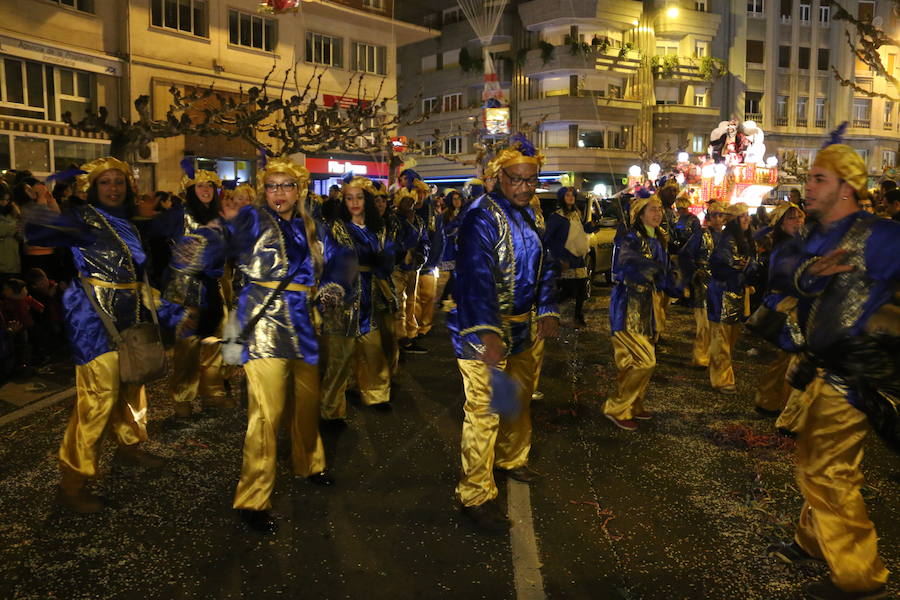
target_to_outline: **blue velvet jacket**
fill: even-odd
[[[455,269],[457,235],[460,227],[465,210],[465,205],[454,218],[449,220],[442,219],[443,236],[444,242],[443,251],[439,267],[443,272]]]
[[[691,286],[691,303],[693,308],[706,308],[708,289],[711,276],[709,261],[716,243],[721,235],[721,231],[714,230],[708,227],[697,229],[678,253],[679,264],[685,283]]]
[[[546,227],[545,240],[549,250],[557,262],[564,261],[569,263],[569,269],[575,270],[580,269],[586,269],[585,256],[576,256],[567,250],[565,246],[571,226],[581,226],[586,234],[593,233],[598,227],[582,221],[579,213],[575,210],[576,220],[560,210],[556,210],[546,220]],[[583,274],[579,273],[581,277],[587,277],[586,270]]]
[[[276,290],[256,283],[261,281],[275,286],[284,278],[290,278],[291,283],[311,288],[303,291],[286,289],[275,297],[248,337],[243,356],[245,361],[261,358],[299,359],[311,364],[317,364],[319,356],[318,341],[312,318],[315,295],[312,290],[319,284],[318,294],[338,294],[343,300],[350,285],[342,276],[350,272],[345,254],[324,227],[317,223],[316,234],[323,246],[324,268],[318,283],[307,241],[303,218],[297,217],[285,221],[267,207],[244,206],[227,225],[230,235],[229,248],[247,281],[238,298],[237,315],[241,328],[259,310]]]
[[[701,230],[701,224],[697,216],[691,213],[684,215],[679,215],[677,220],[674,225],[674,232],[677,245],[682,246],[687,243],[690,238],[698,231]]]
[[[656,335],[657,329],[653,306],[653,293],[659,291],[678,297],[679,293],[676,271],[670,268],[669,259],[663,244],[660,239],[639,233],[633,228],[622,231],[615,239],[613,253],[612,277],[614,285],[610,299],[610,320],[612,333],[624,331],[652,338]]]
[[[67,214],[27,221],[25,232],[28,243],[41,246],[70,247],[79,276],[107,283],[131,285],[132,289],[118,289],[97,284],[92,287],[99,306],[110,317],[120,331],[137,323],[151,321],[151,315],[147,306],[149,289],[143,295],[135,284],[142,281],[147,262],[147,256],[136,227],[126,216],[124,209],[89,205],[77,207]],[[115,349],[99,315],[93,308],[80,282],[74,282],[63,294],[64,321],[75,364],[86,364],[99,356]],[[143,230],[155,234],[155,225],[165,226],[167,222],[164,217],[155,221],[144,221]],[[165,323],[165,314],[161,309],[160,319]]]
[[[542,235],[534,226],[535,216],[531,207],[515,207],[497,191],[478,199],[467,209],[458,233],[454,293],[456,307],[447,320],[457,358],[477,359],[481,343],[479,333],[494,332],[501,336],[510,355],[529,349],[533,341],[531,323],[532,317],[559,316],[556,304],[555,283],[558,267],[543,242]]]
[[[430,240],[425,222],[418,215],[414,215],[412,223],[401,215],[397,215],[397,221],[399,228],[395,237],[397,254],[396,267],[403,271],[418,271],[428,259],[430,250]]]
[[[719,238],[710,257],[710,269],[712,277],[709,284],[707,298],[707,315],[710,322],[737,323],[742,322],[750,315],[745,314],[745,291],[758,268],[755,254],[740,255],[736,241],[730,232],[724,231]],[[746,261],[746,266],[741,266],[741,261]]]
[[[437,214],[433,216],[435,226],[433,230],[428,227],[428,234],[429,246],[428,257],[422,267],[423,270],[430,271],[440,267],[443,258],[446,241],[442,215]]]

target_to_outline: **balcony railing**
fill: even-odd
[[[870,119],[853,119],[853,128],[862,128],[866,129],[870,128]]]
[[[827,125],[827,121],[824,119],[816,119],[815,122],[815,127],[818,128],[825,128]]]
[[[788,125],[788,118],[786,117],[776,117],[775,120],[775,125],[778,126],[783,127]]]
[[[754,121],[758,125],[762,125],[763,121],[762,114],[753,112],[746,112],[744,121]]]
[[[796,126],[799,127],[807,127],[807,119],[805,118],[798,118],[796,122]]]
[[[885,130],[892,130],[893,128],[893,123],[889,121],[885,121],[883,126]]]

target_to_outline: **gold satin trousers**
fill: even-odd
[[[461,441],[462,475],[456,489],[456,494],[464,506],[480,505],[497,497],[498,492],[493,473],[494,468],[512,469],[527,465],[532,436],[530,405],[536,370],[534,353],[530,349],[508,357],[497,366],[503,370],[519,385],[519,400],[521,409],[515,418],[504,418],[491,410],[490,405],[492,395],[490,367],[480,360],[456,359],[463,379],[465,395],[464,414]]]
[[[653,311],[656,330],[655,336],[653,340],[654,344],[658,340],[665,330],[667,321],[667,313],[670,302],[670,297],[663,292],[659,290],[654,289],[652,293]]]
[[[618,420],[631,420],[634,415],[645,411],[644,400],[651,377],[656,367],[655,347],[647,336],[626,331],[616,331],[612,336],[615,363],[617,368],[616,389],[607,399],[603,409],[604,413]]]
[[[325,468],[325,454],[318,427],[320,396],[319,367],[297,359],[263,358],[248,361],[244,366],[248,384],[248,424],[243,449],[243,462],[233,504],[235,509],[266,510],[271,507],[270,498],[275,483],[277,438],[283,415],[287,418],[291,441],[292,468],[295,475],[305,477],[322,472]]]
[[[377,328],[380,332],[382,350],[385,356],[388,369],[391,377],[395,376],[399,370],[399,341],[397,336],[398,322],[402,317],[400,313],[391,313],[384,311],[379,311],[375,313],[375,317]]]
[[[710,359],[710,347],[711,341],[710,322],[708,319],[706,308],[694,308],[693,310],[696,329],[695,337],[692,348],[692,358],[691,362],[692,366],[697,366],[708,367]]]
[[[797,437],[797,481],[805,501],[796,532],[796,541],[810,555],[827,560],[833,583],[844,591],[852,592],[873,590],[887,581],[888,573],[878,555],[876,530],[868,515],[860,490],[864,479],[860,469],[863,453],[864,440],[871,428],[864,413],[850,405],[842,392],[826,382],[820,374],[804,392],[810,402],[805,421]]]
[[[710,322],[709,376],[712,387],[716,389],[735,385],[735,379],[732,361],[732,356],[735,346],[740,335],[740,323]]]
[[[171,381],[171,393],[176,404],[189,405],[198,397],[203,399],[204,405],[222,406],[227,402],[227,396],[224,385],[225,373],[220,344],[202,344],[199,336],[177,337],[173,349],[173,373]]]
[[[779,412],[784,409],[793,390],[787,380],[786,376],[792,364],[797,360],[797,354],[790,354],[780,349],[775,352],[775,358],[764,370],[759,381],[755,395],[755,405],[765,410]]]
[[[414,313],[417,325],[417,335],[425,335],[430,331],[433,325],[437,287],[438,284],[437,269],[420,271],[416,291],[416,299]]]
[[[321,337],[325,367],[322,379],[322,392],[321,413],[322,419],[345,419],[347,410],[346,393],[349,380],[354,372],[363,404],[369,406],[388,402],[390,398],[390,373],[382,345],[380,330],[372,329],[367,334],[354,338],[337,335],[326,335]]]
[[[143,385],[121,383],[119,377],[119,352],[113,351],[101,355],[86,364],[76,366],[76,396],[75,405],[58,452],[62,474],[62,486],[69,493],[75,494],[83,485],[86,478],[96,476],[98,457],[107,426],[120,446],[131,446],[147,440],[147,402],[145,390]]]
[[[396,269],[391,273],[400,309],[396,321],[396,335],[398,340],[413,339],[418,333],[418,326],[415,315],[417,280],[418,282],[418,271],[405,271]]]

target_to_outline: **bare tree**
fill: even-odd
[[[883,78],[893,86],[893,94],[872,91],[856,84],[849,75],[843,75],[833,64],[831,68],[836,80],[843,86],[849,87],[857,93],[870,97],[879,97],[891,100],[900,99],[900,81],[891,74],[882,62],[880,50],[886,46],[900,46],[900,41],[888,34],[881,26],[881,17],[860,19],[849,12],[840,4],[834,0],[828,0],[834,8],[833,20],[847,22],[849,29],[845,33],[847,43],[855,57],[877,75]],[[892,10],[895,15],[900,14],[900,0],[891,0]]]

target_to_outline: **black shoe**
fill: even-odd
[[[409,344],[405,346],[401,347],[401,351],[405,353],[412,354],[427,354],[429,350],[419,345],[414,341]]]
[[[544,475],[525,465],[512,469],[505,469],[497,467],[495,469],[496,472],[503,474],[512,479],[525,483],[533,483],[541,479]]]
[[[306,478],[310,483],[320,486],[327,487],[334,485],[335,481],[331,476],[324,471],[311,475]]]
[[[278,523],[268,510],[253,510],[239,509],[238,512],[241,519],[249,528],[260,533],[267,534],[275,533],[278,528]]]
[[[392,406],[390,402],[381,402],[370,406],[375,410],[381,412],[392,412]]]
[[[126,446],[118,446],[113,459],[120,463],[151,469],[159,469],[166,465],[166,459],[148,452],[139,447],[137,444]]]
[[[480,505],[472,506],[463,506],[461,510],[463,514],[473,521],[478,528],[485,531],[498,532],[507,531],[511,524],[509,519],[503,512],[497,504],[496,500],[491,500]]]
[[[781,411],[770,410],[759,406],[754,407],[755,412],[756,412],[762,416],[769,418],[777,418],[781,413]]]
[[[804,597],[809,600],[876,600],[888,598],[888,591],[885,584],[874,590],[861,592],[849,592],[842,590],[835,585],[830,579],[826,579],[808,584],[804,588]]]
[[[770,545],[767,549],[767,553],[769,557],[775,558],[784,563],[792,566],[809,565],[820,565],[825,564],[824,560],[816,558],[809,554],[794,541],[787,542],[780,542]]]

